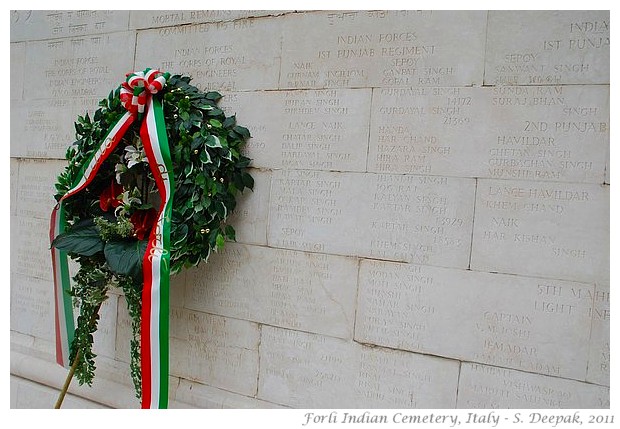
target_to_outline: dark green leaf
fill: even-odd
[[[147,245],[148,241],[144,240],[140,241],[136,240],[120,240],[118,241],[110,241],[105,244],[104,252],[108,265],[113,272],[120,275],[130,275],[135,278],[139,278],[142,273],[142,261]]]
[[[251,175],[247,173],[243,173],[242,175],[242,179],[244,186],[248,188],[253,189],[254,185],[254,180]]]
[[[222,98],[222,96],[219,92],[213,91],[206,93],[206,98],[211,100],[216,101]]]
[[[247,139],[248,138],[250,137],[250,133],[248,129],[244,127],[240,126],[236,126],[232,129],[236,132],[242,136]]]
[[[98,252],[104,250],[104,243],[99,234],[98,228],[91,224],[86,226],[80,225],[74,227],[68,231],[57,236],[52,242],[52,246],[60,250],[85,256],[92,256]]]
[[[208,147],[215,148],[221,148],[222,146],[220,139],[216,136],[210,135],[206,138],[206,144]]]

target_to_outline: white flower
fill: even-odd
[[[115,166],[116,179],[117,183],[121,184],[121,175],[127,171],[128,169],[125,165],[121,163],[117,163]]]
[[[133,146],[126,146],[125,149],[126,153],[125,153],[124,157],[127,162],[127,167],[130,168],[137,164],[142,163],[148,163],[148,159],[145,152],[143,148],[137,148]]]

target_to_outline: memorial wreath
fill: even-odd
[[[50,231],[51,248],[54,272],[55,297],[56,356],[58,363],[70,369],[64,392],[74,373],[80,383],[91,385],[94,377],[93,333],[97,330],[99,311],[111,288],[118,287],[123,291],[131,319],[130,368],[137,396],[142,399],[142,408],[166,408],[168,399],[168,345],[169,277],[185,268],[197,265],[229,240],[235,240],[235,229],[225,221],[235,208],[237,195],[246,188],[253,189],[253,179],[247,170],[251,160],[242,154],[241,149],[250,135],[247,129],[236,124],[235,116],[226,116],[217,104],[221,96],[218,92],[204,92],[190,84],[191,77],[146,70],[129,74],[124,82],[100,103],[92,118],[87,113],[75,122],[76,140],[65,153],[69,164],[57,179],[55,197],[58,203],[52,213]],[[78,263],[77,273],[70,280],[68,256]],[[73,306],[80,310],[75,322]]]

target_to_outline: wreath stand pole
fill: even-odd
[[[54,408],[56,409],[60,409],[63,401],[66,394],[75,372],[76,368],[81,356],[81,350],[78,350],[69,371],[62,389],[56,402]]]

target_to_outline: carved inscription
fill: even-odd
[[[53,311],[53,288],[49,281],[39,279],[17,274],[11,275],[11,305],[10,320],[11,330],[50,341],[54,340]]]
[[[17,217],[11,218],[11,272],[46,280],[52,280],[51,259],[49,248],[49,220],[25,217]]]
[[[408,265],[374,261],[363,261],[361,267],[356,329],[356,339],[364,342],[474,361],[550,375],[583,379],[585,375],[589,334],[590,309],[594,292],[591,285],[502,275],[417,265]]]
[[[274,168],[350,171],[365,171],[366,163],[370,101],[370,89],[350,90],[327,89],[322,90],[236,93],[225,97],[222,104],[227,111],[235,112],[240,121],[251,130],[252,138],[248,143],[246,151],[255,166]],[[267,109],[255,109],[260,104],[271,106]]]
[[[111,295],[102,305],[99,313],[100,317],[97,326],[97,331],[93,334],[94,340],[93,351],[99,356],[106,356],[114,359],[115,354],[117,317],[117,307],[118,299],[117,295]],[[121,304],[125,305],[124,300]]]
[[[95,10],[50,10],[46,11],[36,10],[27,10],[17,11],[13,10],[11,14],[11,41],[24,40],[57,39],[55,38],[89,35],[127,30],[129,21],[129,11]]]
[[[488,177],[506,179],[602,183],[605,166],[605,158],[609,145],[609,88],[601,86],[499,86],[482,90],[485,96],[478,128],[482,133],[486,153],[480,155],[485,158],[486,170],[482,175]]]
[[[258,396],[266,400],[295,407],[323,408],[327,407],[348,408],[372,407],[377,408],[454,408],[456,385],[458,374],[458,363],[450,360],[378,348],[372,348],[334,338],[264,326],[262,331],[261,348],[261,369]]]
[[[16,207],[18,216],[49,220],[52,209],[56,203],[53,197],[55,192],[54,184],[59,173],[63,170],[65,163],[59,161],[41,160],[21,160],[20,166],[19,182],[18,182]]]
[[[137,68],[153,66],[175,73],[184,73],[193,77],[193,84],[208,90],[226,91],[272,89],[277,87],[280,47],[279,43],[274,43],[273,34],[279,34],[279,21],[252,19],[206,23],[139,31],[137,41],[136,62]]]
[[[609,48],[610,42],[609,11],[489,11],[488,40],[485,75],[485,83],[493,85],[531,85],[552,84],[609,83]]]
[[[472,268],[486,270],[544,276],[582,281],[590,281],[609,278],[609,189],[598,185],[505,181],[479,180],[477,191],[476,215],[472,255]]]
[[[463,139],[464,135],[472,136],[477,121],[480,99],[479,92],[471,88],[379,88],[373,90],[373,99],[368,170],[383,173],[444,174],[476,177],[475,149],[473,143],[480,144],[476,138]]]
[[[252,10],[173,10],[165,11],[161,10],[153,11],[141,11],[132,11],[131,15],[130,28],[135,28],[139,29],[144,28],[165,27],[182,25],[187,24],[195,24],[207,22],[229,21],[252,17],[268,15],[286,12],[284,11]]]
[[[188,307],[197,310],[289,328],[347,338],[352,338],[354,307],[356,288],[357,264],[353,259],[329,255],[313,254],[230,243],[210,259],[208,266],[190,271],[188,275]],[[253,261],[252,265],[246,264],[248,260]]]
[[[354,11],[350,12],[326,12],[302,16],[287,16],[284,27],[282,69],[280,77],[280,88],[307,88],[423,86],[464,86],[481,81],[486,14],[481,12],[459,12],[458,18],[450,12],[440,11],[382,11]],[[471,37],[463,38],[462,33],[466,33]]]
[[[474,184],[473,180],[430,176],[415,176],[339,173],[325,173],[313,171],[282,171],[274,173],[271,202],[269,239],[277,246],[294,249],[391,259],[466,267],[471,229]]]
[[[117,88],[126,72],[133,69],[133,49],[126,48],[134,45],[135,36],[129,32],[116,33],[40,41],[29,43],[26,55],[26,69],[30,71],[28,83],[24,89],[24,99],[54,99],[70,97],[99,99],[107,96],[111,88]],[[118,49],[119,45],[126,49]]]
[[[462,363],[457,407],[469,409],[480,408],[503,409],[507,408],[526,409],[591,409],[609,408],[610,402],[608,388],[571,380],[534,374],[497,367],[470,363]]]
[[[88,112],[92,119],[92,113],[96,110],[99,98],[59,98],[44,100],[31,100],[27,102],[13,101],[11,111],[11,156],[34,158],[54,158],[63,159],[67,148],[75,141],[75,129],[73,124],[78,115],[84,115]]]
[[[178,308],[170,308],[170,325],[178,325],[176,331],[180,336],[171,335],[170,342],[171,375],[191,379],[217,387],[242,394],[251,395],[255,394],[258,368],[258,341],[259,335],[258,326],[249,322],[201,313]]]
[[[588,370],[586,381],[609,386],[610,381],[610,299],[609,284],[597,284],[591,309],[592,321],[592,332],[590,342],[590,348]]]

